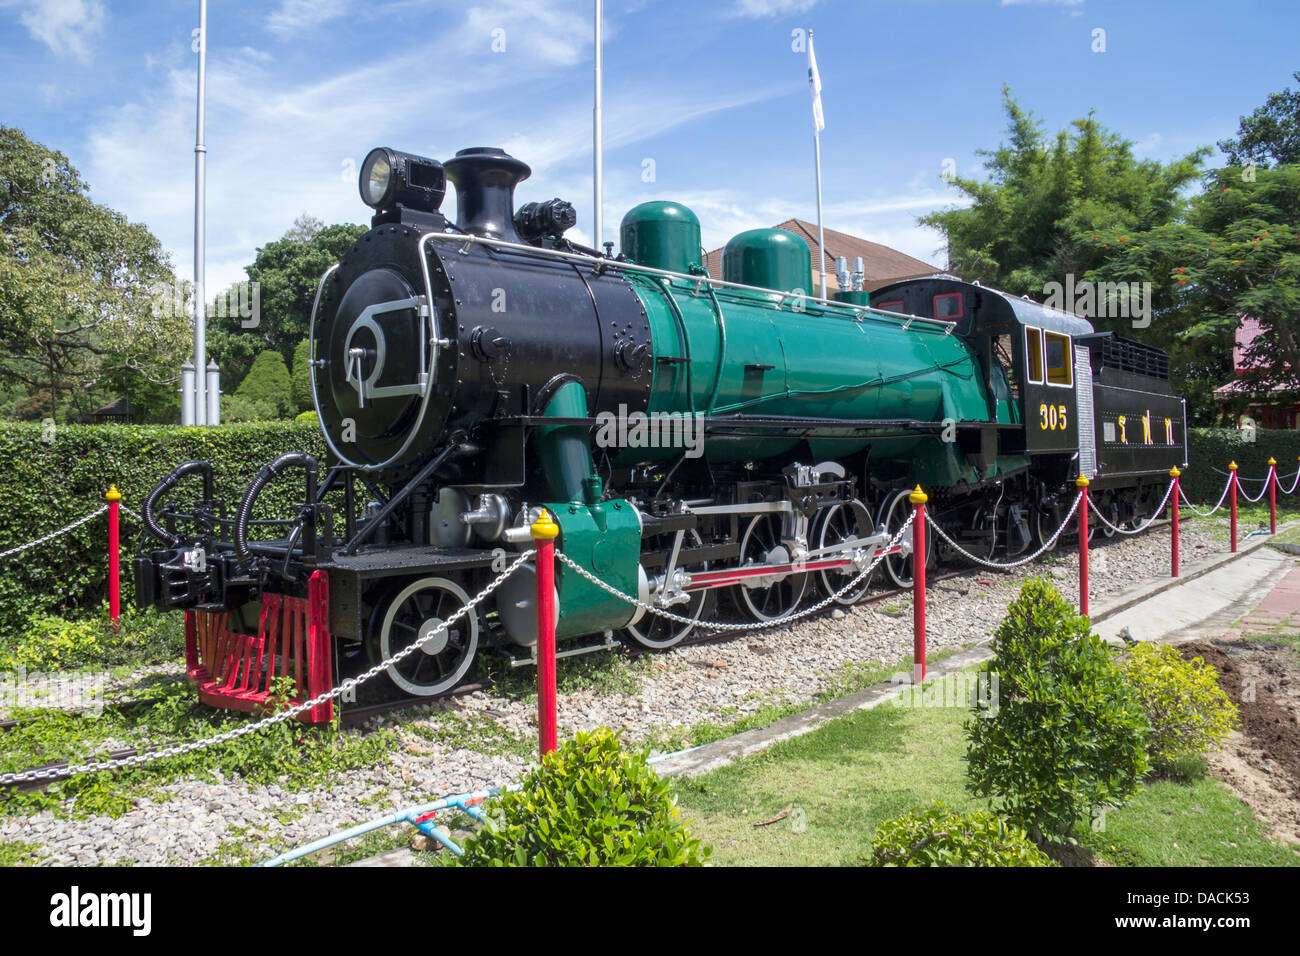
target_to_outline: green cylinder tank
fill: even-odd
[[[689,208],[677,203],[666,201],[652,201],[637,205],[624,216],[620,229],[621,251],[634,263],[680,273],[700,271],[702,258],[701,231],[699,220]]]
[[[799,292],[806,295],[812,293],[811,253],[808,245],[800,236],[786,230],[766,228],[751,230],[738,234],[727,243],[723,255],[723,280],[784,292]]]

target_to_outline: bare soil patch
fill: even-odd
[[[1240,710],[1240,727],[1217,752],[1207,755],[1211,772],[1226,782],[1273,830],[1276,838],[1300,844],[1300,717],[1300,658],[1285,644],[1255,639],[1227,638],[1218,640],[1181,644],[1178,649],[1187,658],[1200,657],[1218,671],[1220,685]]]

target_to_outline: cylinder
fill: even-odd
[[[215,360],[210,360],[206,370],[206,425],[213,426],[220,424],[220,375],[219,368]]]
[[[182,365],[181,380],[181,417],[183,426],[192,426],[196,424],[195,415],[195,372],[193,362],[187,361]]]

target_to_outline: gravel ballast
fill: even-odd
[[[259,860],[393,810],[444,796],[514,781],[528,764],[526,744],[536,733],[535,703],[521,696],[509,697],[488,689],[378,719],[353,733],[369,733],[378,725],[398,729],[403,743],[381,764],[342,774],[329,788],[295,793],[276,786],[252,786],[239,779],[186,780],[160,786],[160,799],[142,798],[122,817],[69,818],[49,812],[0,818],[0,840],[42,845],[45,865],[191,865],[238,845],[241,858]],[[678,648],[663,655],[619,655],[635,693],[603,692],[592,687],[560,694],[558,705],[561,738],[579,729],[604,725],[623,730],[628,742],[654,742],[703,722],[724,725],[775,705],[804,706],[842,686],[846,670],[894,665],[912,653],[911,596],[895,595],[848,609],[823,612],[798,622]],[[1026,577],[1047,574],[1067,599],[1077,601],[1078,548],[1067,540],[1049,557],[1007,572],[967,568],[963,575],[932,581],[927,608],[929,650],[965,647],[990,637]],[[1140,582],[1169,575],[1169,532],[1166,524],[1137,536],[1094,540],[1090,562],[1093,604]],[[1227,550],[1226,537],[1217,518],[1183,523],[1181,545],[1186,564]],[[428,734],[448,719],[469,727],[494,725],[521,746],[466,746],[464,733],[448,744]]]

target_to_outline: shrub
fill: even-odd
[[[0,550],[30,541],[61,528],[101,506],[110,481],[123,495],[122,504],[138,513],[148,492],[181,461],[198,458],[214,463],[217,496],[231,509],[260,467],[285,451],[300,450],[322,457],[325,448],[317,427],[278,422],[202,428],[172,426],[60,425],[50,432],[38,424],[0,423],[0,485],[12,491],[8,506],[0,510]],[[36,615],[92,612],[103,604],[106,588],[106,520],[102,515],[51,541],[0,562],[0,640],[21,638],[28,619]],[[254,517],[284,517],[304,493],[300,475],[288,475],[268,485],[259,499]],[[121,579],[124,608],[134,595],[130,559],[140,532],[139,521],[123,511]],[[190,477],[168,499],[185,506],[199,497],[199,479]]]
[[[980,714],[968,722],[968,788],[977,795],[995,798],[995,809],[1010,821],[1025,828],[1036,839],[1066,840],[1076,824],[1099,808],[1123,805],[1137,790],[1141,777],[1150,769],[1146,753],[1147,724],[1140,704],[1128,688],[1106,645],[1048,582],[1038,577],[1026,583],[995,634],[995,656],[990,668],[999,675],[999,695],[994,715]]]
[[[1044,867],[1056,864],[1031,842],[1023,829],[1008,823],[989,811],[960,814],[950,810],[939,801],[931,807],[885,821],[878,827],[872,846],[871,866],[1011,866]]]
[[[309,424],[316,425],[320,422],[315,409],[302,412],[294,418],[294,422],[298,424]]]
[[[304,339],[295,349],[293,353],[291,372],[291,397],[296,411],[305,412],[313,408],[313,402],[311,388],[311,378],[310,357],[311,343],[310,339]]]
[[[1218,684],[1216,669],[1197,657],[1189,661],[1173,646],[1148,643],[1140,643],[1130,648],[1120,665],[1124,677],[1143,708],[1151,728],[1147,749],[1154,766],[1165,774],[1187,765],[1230,734],[1237,721],[1237,709]]]
[[[489,817],[490,823],[466,840],[465,854],[458,863],[470,866],[601,866],[698,866],[710,854],[680,821],[671,785],[649,766],[644,753],[627,754],[620,745],[618,734],[603,727],[591,732],[579,732],[526,775],[519,790],[509,791],[496,800]]]
[[[253,407],[272,409],[275,418],[287,418],[295,410],[291,394],[290,376],[283,357],[278,351],[267,350],[258,355],[248,373],[235,392],[235,397]]]

